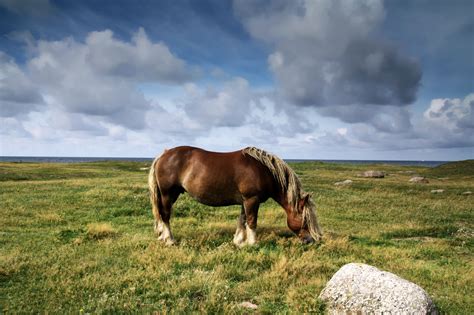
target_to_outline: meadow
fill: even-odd
[[[473,196],[462,193],[474,190],[474,160],[469,160],[432,168],[388,165],[353,165],[310,162],[289,164],[299,176],[306,191],[313,192],[324,234],[323,243],[316,245],[303,245],[287,230],[285,212],[272,200],[260,207],[258,227],[258,246],[238,249],[231,242],[240,210],[239,206],[217,208],[205,207],[184,194],[176,202],[171,224],[178,245],[167,247],[156,240],[148,196],[146,162],[101,162],[68,164],[0,163],[0,297],[1,313],[121,313],[135,312],[184,313],[192,312],[215,313],[248,313],[253,311],[239,305],[246,301],[258,305],[257,313],[324,313],[324,305],[317,298],[325,284],[340,267],[349,262],[363,262],[394,273],[423,287],[433,299],[441,312],[451,314],[474,314],[473,238],[474,234]],[[364,170],[386,171],[387,177],[380,179],[358,177]],[[429,178],[428,184],[416,184],[408,182],[415,173]],[[335,181],[354,180],[350,186],[334,186]],[[443,193],[431,193],[436,189],[443,189]]]

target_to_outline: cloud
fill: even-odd
[[[403,106],[414,102],[421,78],[421,71],[417,62],[399,52],[395,47],[376,37],[374,33],[384,18],[383,2],[377,0],[359,1],[311,1],[307,0],[293,1],[242,1],[236,0],[234,4],[235,11],[251,35],[270,44],[275,49],[268,59],[270,69],[274,74],[283,95],[291,102],[298,105],[309,106],[356,105],[367,104]]]
[[[186,63],[172,54],[167,46],[162,43],[152,43],[142,27],[132,37],[131,43],[121,41],[113,37],[113,32],[109,30],[90,33],[87,37],[85,43],[87,50],[84,57],[85,61],[97,72],[103,75],[115,76],[135,80],[142,82],[153,81],[169,83],[182,83],[188,81],[193,78],[193,72],[186,67]]]
[[[32,110],[38,108],[39,105],[43,103],[43,99],[38,89],[31,80],[15,62],[12,58],[0,51],[0,116],[5,117],[12,117],[18,115],[27,113]]]
[[[325,116],[338,118],[343,122],[352,124],[361,123],[365,123],[370,125],[380,132],[401,133],[410,132],[413,127],[411,121],[411,116],[409,110],[403,107],[401,108],[397,106],[386,106],[382,107],[375,105],[363,105],[351,106],[336,105],[319,108],[318,111],[321,115]]]
[[[235,78],[224,83],[222,87],[218,89],[210,87],[204,90],[200,89],[194,84],[187,85],[185,89],[186,93],[185,98],[182,102],[186,113],[189,117],[204,126],[239,126],[244,124],[252,106],[253,96],[248,82],[242,78]]]
[[[380,150],[412,150],[470,148],[474,147],[474,96],[472,92],[463,99],[455,98],[433,99],[420,117],[411,117],[410,113],[404,108],[392,107],[387,107],[391,112],[380,112],[372,118],[367,118],[371,111],[367,109],[366,113],[343,112],[348,117],[367,114],[367,117],[349,121],[351,124],[344,133],[328,131],[323,136],[311,138],[313,143],[328,144],[332,142],[336,144],[344,143],[353,148],[370,148]]]
[[[471,93],[462,100],[458,98],[454,99],[433,99],[429,107],[424,113],[424,118],[427,123],[438,126],[443,126],[448,128],[457,130],[460,129],[470,129],[474,128],[474,93]]]
[[[41,40],[34,42],[34,47],[28,46],[33,55],[27,62],[26,69],[24,73],[11,61],[6,61],[5,56],[0,59],[2,72],[8,71],[7,82],[2,82],[3,88],[0,92],[0,97],[11,103],[6,103],[6,110],[2,110],[3,115],[14,115],[35,110],[35,107],[30,104],[44,100],[49,108],[69,113],[93,116],[100,122],[114,123],[130,129],[141,129],[145,127],[145,114],[151,108],[149,102],[138,88],[139,83],[150,82],[158,82],[168,84],[181,84],[193,78],[196,72],[187,66],[186,62],[172,54],[165,44],[151,42],[144,30],[140,28],[132,37],[130,42],[115,39],[111,30],[89,33],[84,42],[79,42],[72,38],[55,41]]]
[[[417,134],[422,138],[431,140],[430,145],[434,147],[448,148],[465,147],[474,147],[474,93],[471,93],[463,99],[456,98],[454,99],[433,99],[424,113],[417,129]]]

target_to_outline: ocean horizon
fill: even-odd
[[[78,163],[104,161],[121,161],[144,162],[152,162],[153,157],[148,158],[146,157],[65,157],[43,156],[0,156],[0,162],[35,163]],[[291,162],[295,163],[302,162],[324,162],[329,163],[352,164],[389,164],[394,165],[417,166],[435,167],[442,164],[447,163],[452,161],[441,161],[419,160],[359,160],[325,159],[283,159],[287,162]]]

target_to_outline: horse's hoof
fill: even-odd
[[[246,244],[247,243],[243,240],[235,240],[235,238],[233,242],[237,247],[241,248],[245,246]]]

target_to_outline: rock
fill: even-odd
[[[141,167],[140,170],[149,170],[149,167]]]
[[[431,193],[437,194],[438,193],[442,193],[445,191],[442,189],[438,189],[434,190],[431,190]]]
[[[354,182],[351,180],[343,180],[345,181],[337,182],[333,185],[340,186],[350,185]]]
[[[254,310],[258,308],[258,306],[257,305],[247,301],[240,303],[240,306],[245,308],[254,309]]]
[[[375,178],[383,178],[385,177],[385,173],[381,171],[380,171],[368,170],[370,171],[366,171],[360,175],[364,177]]]
[[[417,285],[401,278],[389,272],[382,271],[370,265],[354,263],[344,265],[339,271],[337,271],[320,294],[319,298],[326,303],[327,310],[329,314],[438,314],[436,307],[431,299],[425,291]]]
[[[461,194],[463,195],[470,195],[473,193],[470,191],[466,191]]]
[[[404,171],[398,171],[398,173],[407,174],[414,174],[417,172],[410,170],[406,170]]]
[[[428,183],[429,181],[424,177],[418,176],[414,176],[416,177],[412,177],[409,181],[409,182],[418,183]]]

